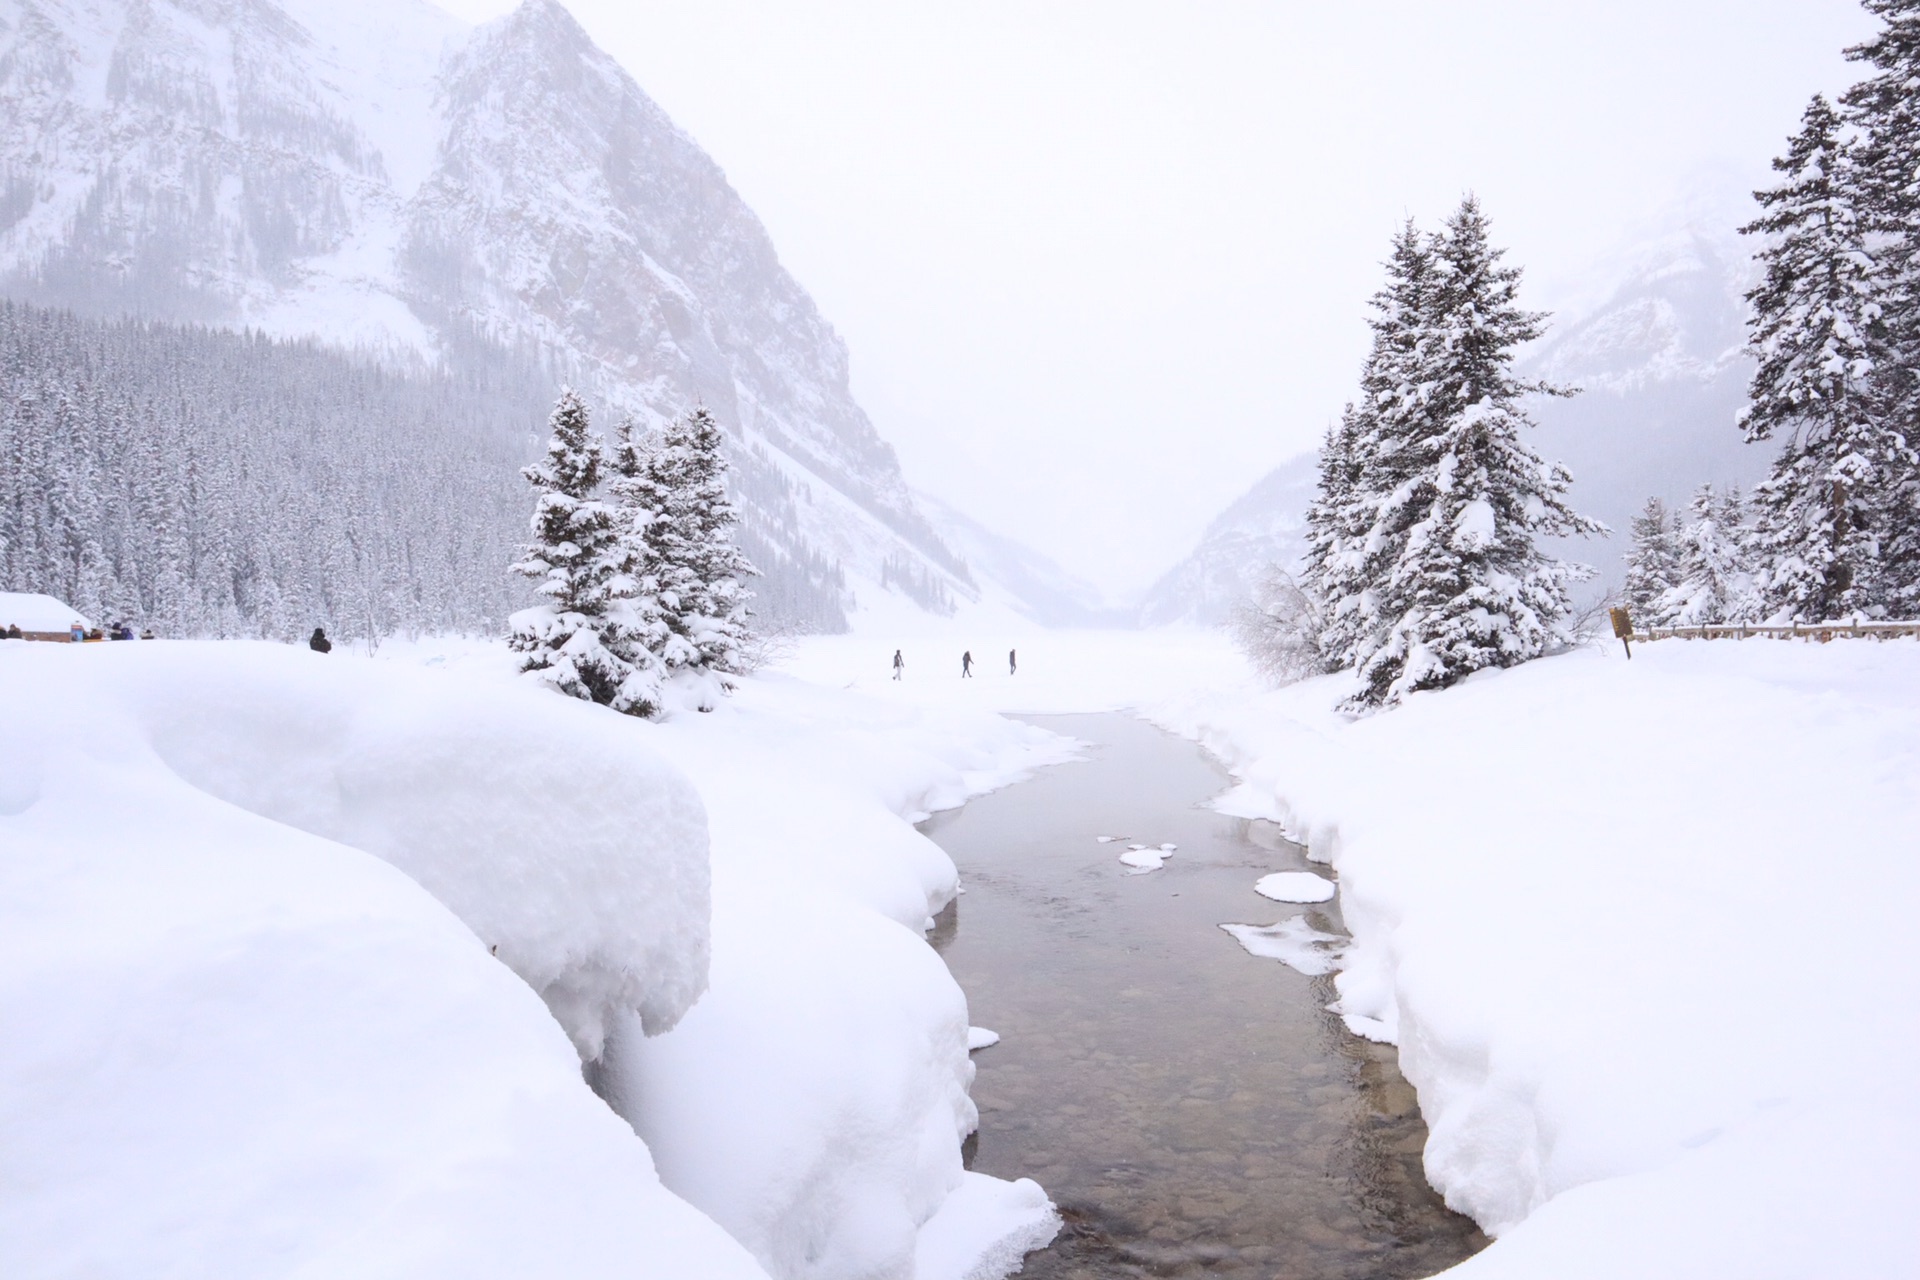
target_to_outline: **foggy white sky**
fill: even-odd
[[[1273,465],[1312,446],[1350,392],[1365,345],[1364,306],[1394,225],[1408,213],[1433,226],[1471,187],[1533,284],[1528,302],[1548,306],[1632,225],[1657,214],[1704,171],[1735,192],[1759,183],[1810,94],[1852,82],[1839,50],[1873,28],[1854,0],[1311,0],[948,0],[564,0],[587,28],[718,161],[769,229],[784,261],[851,345],[855,391],[915,483],[1115,592],[1139,589],[1187,552],[1207,520]],[[470,19],[510,10],[503,0],[440,0]]]

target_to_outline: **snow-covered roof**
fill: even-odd
[[[67,631],[76,620],[91,629],[92,622],[60,600],[44,594],[0,592],[0,631],[11,625],[18,625],[22,630],[40,632]]]

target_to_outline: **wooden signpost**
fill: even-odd
[[[1629,662],[1631,659],[1631,640],[1633,636],[1633,628],[1628,609],[1622,605],[1608,609],[1614,635],[1621,639]]]

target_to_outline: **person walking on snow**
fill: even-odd
[[[904,668],[904,661],[901,650],[896,649],[892,662],[893,680],[898,681],[902,680]]]
[[[962,659],[962,674],[963,678],[970,678],[973,662],[970,651],[964,651]]]
[[[1009,672],[1010,676],[1017,674],[1017,650],[1009,649]]]
[[[330,652],[332,647],[331,643],[325,635],[322,628],[317,626],[314,631],[309,641],[309,647],[312,651],[324,654]]]

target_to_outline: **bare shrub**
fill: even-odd
[[[1277,685],[1288,684],[1325,671],[1325,657],[1320,647],[1321,619],[1317,603],[1286,571],[1272,565],[1256,584],[1252,599],[1236,609],[1228,624],[1230,633],[1260,676]]]

